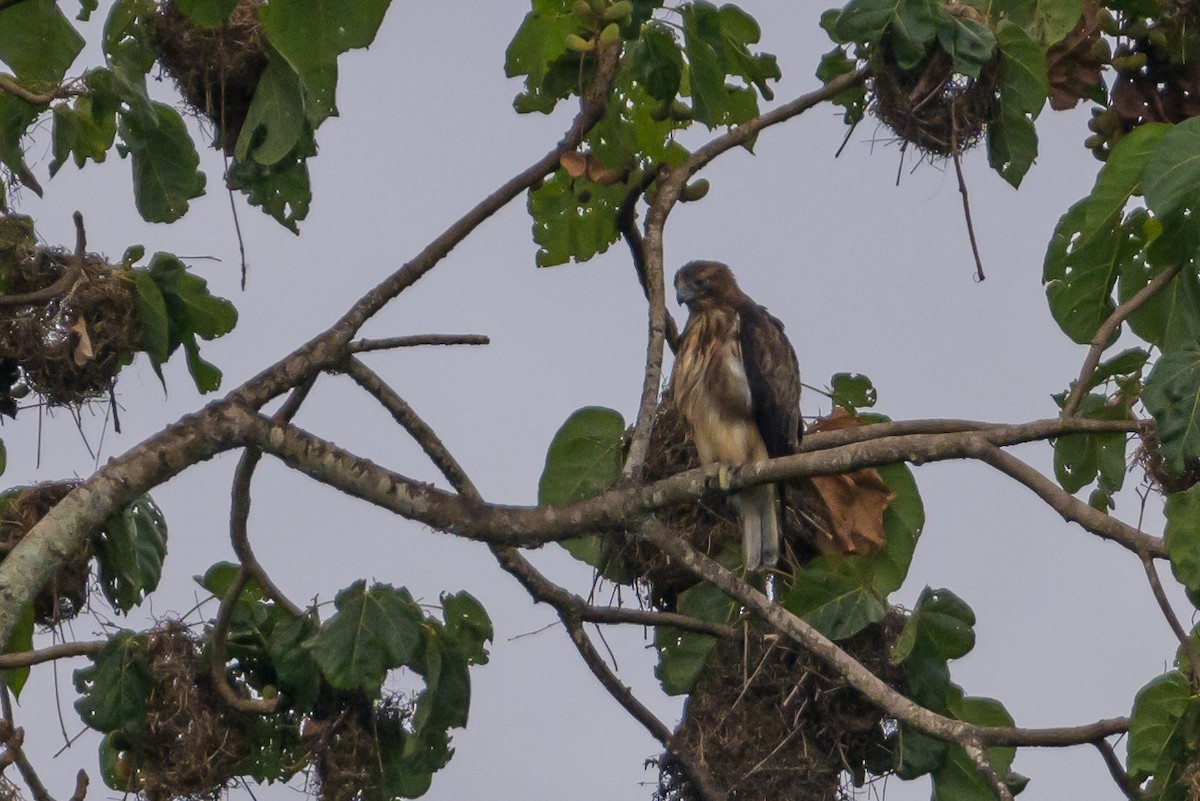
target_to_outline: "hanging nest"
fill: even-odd
[[[943,157],[958,155],[979,143],[988,124],[998,111],[999,64],[996,58],[983,67],[977,79],[955,73],[951,56],[938,47],[920,64],[910,69],[900,69],[889,35],[880,42],[880,63],[871,82],[874,98],[871,108],[876,117],[891,129],[907,145],[914,145],[923,153]],[[953,2],[947,5],[949,12],[986,24],[986,20],[973,9]]]
[[[892,763],[883,713],[815,658],[756,621],[742,635],[728,638],[716,645],[704,674],[690,696],[676,736],[707,769],[715,782],[740,801],[835,801],[844,798],[843,776],[859,777],[888,770]],[[882,621],[838,644],[862,665],[894,688],[904,684],[903,668],[890,663],[890,652],[904,624],[903,615],[893,611]],[[654,801],[691,801],[697,797],[676,761],[666,755],[661,762],[659,787]]]
[[[25,384],[51,405],[76,405],[108,394],[121,368],[129,363],[140,345],[141,329],[132,283],[96,254],[85,254],[81,260],[63,250],[35,247],[31,227],[26,241],[3,238],[20,228],[11,222],[0,227],[0,279],[4,294],[0,296],[0,354],[19,365]],[[5,296],[30,295],[30,303],[5,301]],[[39,298],[37,293],[54,290],[48,299]]]
[[[146,732],[134,741],[124,755],[140,796],[148,801],[168,801],[172,799],[218,799],[237,774],[252,738],[247,732],[254,716],[234,710],[223,701],[212,683],[203,655],[203,643],[178,621],[168,621],[148,634],[147,660],[154,688],[149,695]]]
[[[1162,454],[1160,446],[1154,434],[1144,431],[1141,435],[1141,444],[1135,453],[1134,460],[1144,471],[1146,482],[1163,496],[1184,491],[1200,482],[1200,460],[1192,459],[1186,462],[1186,468],[1180,475],[1173,472]]]
[[[157,52],[162,65],[175,81],[183,97],[194,110],[212,121],[216,131],[214,146],[232,156],[260,79],[268,64],[267,46],[257,13],[262,0],[239,0],[227,20],[211,28],[199,27],[185,16],[171,0],[160,3],[152,28]]]
[[[36,523],[77,485],[75,480],[43,483],[7,491],[0,496],[0,560],[7,556]],[[51,627],[77,616],[87,603],[88,593],[90,547],[86,547],[72,558],[68,559],[34,599],[34,616],[37,623],[43,626]]]
[[[387,696],[372,707],[364,695],[359,700],[342,693],[349,704],[342,712],[323,721],[311,721],[306,731],[312,750],[311,761],[318,789],[314,796],[321,801],[351,801],[355,799],[379,797],[383,788],[381,770],[383,749],[401,748],[414,710],[414,704],[398,695]]]

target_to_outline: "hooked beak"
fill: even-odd
[[[683,305],[691,302],[695,297],[694,289],[685,284],[676,284],[676,300],[679,305]]]

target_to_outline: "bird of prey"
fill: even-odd
[[[693,261],[681,267],[674,279],[678,301],[688,307],[689,317],[678,345],[671,381],[674,406],[687,423],[702,463],[741,464],[797,453],[801,436],[799,399],[801,389],[798,360],[779,320],[739,289],[730,267],[714,261]],[[775,564],[778,559],[782,513],[778,487],[768,484],[743,489],[730,496],[741,519],[744,561],[748,571]]]

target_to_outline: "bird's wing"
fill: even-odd
[[[769,456],[776,457],[797,453],[800,437],[800,413],[799,404],[801,388],[798,359],[784,332],[784,325],[758,304],[748,303],[740,312],[740,336],[743,364],[751,393],[752,409],[756,425],[765,443]]]

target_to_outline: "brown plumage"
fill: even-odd
[[[800,376],[796,355],[784,332],[783,324],[740,290],[729,267],[715,261],[692,261],[680,269],[674,278],[678,301],[689,308],[689,319],[681,336],[672,375],[673,398],[692,435],[702,462],[737,465],[797,453],[800,440]],[[750,570],[775,564],[779,553],[781,515],[779,493],[776,485],[762,485],[738,491],[732,498],[741,518],[745,565]]]

